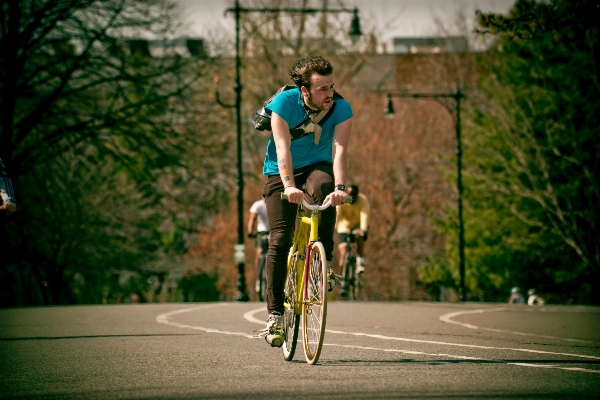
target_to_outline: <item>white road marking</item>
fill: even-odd
[[[327,329],[326,332],[336,334],[344,334],[348,335],[369,337],[379,339],[453,346],[497,350],[503,350],[527,352],[543,354],[567,356],[596,359],[600,359],[599,357],[566,353],[561,353],[524,349],[471,345],[455,343],[422,340],[403,338],[356,332],[348,332],[332,330]],[[214,304],[204,305],[197,307],[175,310],[167,313],[161,314],[156,317],[157,322],[181,328],[185,328],[203,331],[209,333],[218,333],[230,335],[240,336],[251,339],[255,339],[258,337],[242,332],[235,332],[197,326],[182,324],[170,321],[169,317],[179,314],[213,307],[219,305],[226,305],[229,303],[212,303]],[[406,354],[440,357],[444,357],[456,359],[489,361],[496,362],[493,360],[487,360],[482,358],[447,354],[445,353],[429,353],[413,350],[392,349],[352,345],[347,345],[324,343],[324,346],[338,347],[389,352],[394,352]],[[559,367],[552,365],[546,365],[527,363],[504,363],[510,365],[538,368],[555,369],[583,372],[600,373],[600,370],[594,370],[575,367]],[[265,306],[257,309],[251,310],[243,314],[244,319],[253,323],[263,324],[266,322],[253,316],[257,313],[266,311]]]
[[[427,353],[419,351],[411,350],[392,349],[372,347],[364,346],[350,345],[332,344],[328,343],[324,343],[324,346],[340,347],[356,349],[367,350],[373,350],[387,352],[394,352],[413,355],[419,355],[432,356],[454,358],[458,359],[471,360],[483,360],[482,358],[465,356],[461,356],[453,355],[442,353]]]
[[[478,314],[486,312],[491,312],[506,311],[510,309],[504,307],[503,308],[481,309],[455,312],[446,314],[439,317],[440,321],[447,323],[459,325],[467,328],[512,334],[516,335],[537,337],[556,340],[569,341],[584,343],[592,343],[592,342],[584,340],[564,338],[544,335],[525,333],[513,331],[490,328],[486,328],[473,325],[452,320],[455,317],[459,315],[474,314]]]
[[[244,319],[248,320],[250,322],[261,324],[265,324],[267,320],[261,320],[257,319],[254,315],[255,314],[262,311],[267,311],[267,307],[261,307],[261,308],[249,311],[243,314]]]
[[[327,333],[339,334],[368,337],[378,339],[431,344],[450,346],[495,350],[505,350],[523,352],[540,354],[557,355],[593,359],[600,360],[600,357],[567,353],[562,353],[528,349],[502,347],[498,347],[475,345],[445,342],[424,340],[413,339],[381,335],[377,334],[370,334],[359,332],[351,332],[326,329]],[[244,318],[251,322],[259,323],[263,324],[265,322],[259,320],[254,317],[254,314],[267,310],[264,308],[259,308],[245,313]]]
[[[172,311],[167,313],[161,314],[156,317],[157,322],[181,328],[187,328],[191,329],[198,330],[210,333],[219,333],[223,334],[240,336],[252,339],[256,339],[257,337],[253,335],[250,335],[244,332],[236,332],[220,330],[216,329],[190,325],[182,324],[170,321],[168,317],[175,315],[187,312],[195,311],[213,307],[217,305],[227,305],[227,303],[213,303],[215,304],[205,305],[197,307],[183,309]]]
[[[459,356],[441,353],[442,354],[420,352],[418,351],[394,349],[390,349],[371,347],[351,345],[345,345],[325,343],[323,346],[340,347],[364,350],[380,351],[387,352],[394,352],[406,354],[453,358],[458,359],[486,361],[493,363],[512,365],[526,367],[553,369],[594,373],[600,373],[600,370],[596,370],[573,367],[558,367],[554,365],[549,365],[526,363],[513,363],[494,360],[489,360],[482,358],[475,357]]]
[[[422,343],[451,346],[473,348],[495,350],[503,350],[523,352],[540,354],[557,355],[574,357],[595,359],[600,360],[600,357],[576,354],[568,353],[562,353],[528,349],[489,346],[473,345],[456,343],[422,340],[404,338],[387,336],[375,334],[369,334],[357,332],[348,332],[342,331],[326,330],[326,332],[349,335],[370,337],[378,339]]]
[[[600,373],[600,370],[595,370],[576,367],[560,367],[552,365],[541,365],[537,364],[519,363],[507,363],[509,364],[519,366],[538,368],[556,369],[570,371],[586,372],[591,373]]]

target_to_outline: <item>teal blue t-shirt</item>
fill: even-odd
[[[343,99],[335,99],[335,107],[333,113],[323,125],[319,145],[314,145],[314,133],[309,134],[299,139],[291,141],[291,148],[292,162],[294,171],[307,166],[323,161],[332,162],[332,148],[335,126],[347,120],[353,116],[352,109],[349,103]],[[277,95],[265,108],[277,114],[287,122],[290,129],[295,128],[309,117],[303,106],[300,90],[296,88],[285,91]],[[263,175],[279,175],[275,142],[272,134],[267,145],[263,169]]]

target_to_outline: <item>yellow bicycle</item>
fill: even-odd
[[[323,205],[311,205],[304,200],[297,213],[297,226],[292,246],[288,257],[287,276],[284,291],[284,333],[283,354],[285,360],[291,361],[295,352],[298,336],[300,318],[302,315],[302,327],[305,356],[307,363],[312,365],[317,363],[320,355],[324,339],[327,309],[328,278],[327,273],[327,266],[324,247],[318,239],[319,212],[330,206],[329,202]],[[282,193],[281,198],[287,200],[287,196]],[[311,211],[310,216],[305,215],[306,210]]]

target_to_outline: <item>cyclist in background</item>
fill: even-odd
[[[334,86],[333,69],[329,61],[320,56],[312,56],[296,61],[290,71],[290,77],[296,87],[277,94],[265,108],[271,113],[272,134],[267,145],[263,173],[267,178],[261,194],[265,198],[270,231],[270,242],[266,261],[267,277],[267,307],[269,315],[264,333],[267,343],[274,347],[281,347],[284,339],[283,332],[284,292],[289,251],[292,244],[298,206],[304,199],[319,204],[330,202],[331,206],[320,214],[319,231],[326,255],[330,291],[335,280],[332,264],[336,206],[343,204],[347,197],[345,190],[346,168],[346,151],[351,133],[353,112],[349,103],[343,99],[334,99]],[[290,130],[309,120],[310,129],[304,127],[304,134],[292,138]],[[329,118],[321,125],[317,124],[330,112]],[[286,194],[289,201],[281,201],[281,192]],[[306,184],[306,193],[300,189]]]
[[[268,239],[269,229],[266,206],[264,199],[260,199],[253,203],[249,210],[249,216],[247,228],[247,236],[251,238],[256,237],[255,247],[256,251],[255,258],[255,266],[258,266],[260,256],[268,249]],[[256,287],[259,288],[260,282],[258,281],[259,277],[257,277],[257,282]],[[257,289],[258,292],[261,289]]]
[[[351,185],[345,190],[349,197],[353,198],[353,204],[345,204],[337,207],[336,230],[339,236],[339,245],[340,257],[339,264],[341,269],[349,244],[348,235],[354,232],[357,246],[356,273],[362,273],[365,271],[364,250],[364,242],[367,241],[370,215],[370,204],[367,198],[364,194],[360,193],[357,185]]]

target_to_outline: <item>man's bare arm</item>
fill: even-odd
[[[346,179],[346,152],[351,133],[352,125],[352,120],[351,118],[335,126],[334,139],[332,149],[332,155],[335,184],[347,184]],[[347,197],[347,194],[343,191],[335,191],[328,196],[324,201],[331,200],[332,206],[337,206],[343,204]]]
[[[247,229],[247,233],[250,234],[254,233],[254,229],[257,221],[257,214],[252,212],[249,215],[249,217]]]
[[[287,122],[273,111],[271,118],[271,123],[274,141],[276,148],[279,172],[285,189],[285,194],[287,195],[290,202],[300,204],[304,198],[304,194],[300,189],[296,188],[294,179],[293,170],[292,157],[290,149],[291,143],[291,136]]]

